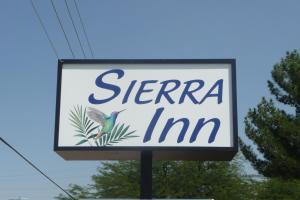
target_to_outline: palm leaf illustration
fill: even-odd
[[[100,126],[95,126],[93,122],[89,119],[86,113],[86,108],[83,109],[82,106],[76,105],[78,106],[74,106],[73,110],[70,111],[69,118],[70,116],[69,120],[71,121],[71,125],[76,129],[74,130],[78,133],[74,136],[80,137],[81,140],[75,145],[79,145],[85,143],[90,141],[88,140],[94,136],[95,135],[91,133],[99,127]]]
[[[90,146],[93,146],[91,142],[91,141],[98,146],[110,146],[114,144],[118,143],[126,139],[137,137],[139,136],[135,135],[134,136],[135,131],[128,131],[130,126],[125,126],[123,123],[120,127],[118,123],[114,128],[113,128],[111,132],[108,133],[103,135],[99,138],[96,140],[97,133],[99,133],[100,132],[99,125],[95,125],[95,123],[88,117],[86,108],[83,108],[82,106],[76,105],[78,106],[74,106],[69,115],[69,119],[72,125],[77,133],[73,136],[81,138],[80,139],[80,141],[76,143],[76,145],[80,145],[85,143],[88,142]]]
[[[129,132],[128,130],[130,126],[126,126],[126,128],[124,124],[122,124],[119,128],[119,124],[117,124],[110,133],[106,134],[99,138],[97,142],[97,146],[110,146],[116,143],[118,143],[126,139],[137,137],[139,137],[136,135],[132,135],[136,132],[135,131],[131,131]]]

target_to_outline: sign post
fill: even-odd
[[[168,59],[152,60],[103,59],[101,60],[59,60],[58,67],[56,115],[54,146],[54,150],[66,160],[141,160],[141,198],[152,199],[152,159],[157,160],[231,160],[238,150],[235,59]]]
[[[141,164],[140,171],[141,169],[140,177],[141,181],[140,190],[140,198],[143,199],[152,199],[152,152],[150,151],[142,151],[141,153],[140,166]]]

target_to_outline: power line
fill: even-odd
[[[38,19],[40,24],[41,25],[44,32],[51,46],[51,47],[55,54],[58,60],[58,57],[59,59],[58,53],[55,47],[53,42],[50,37],[50,35],[49,35],[45,26],[38,12],[36,7],[35,6],[33,2],[33,0],[30,0],[32,8],[33,8],[34,12]]]
[[[85,37],[87,41],[90,52],[93,58],[94,58],[94,53],[91,46],[86,30],[86,29],[83,22],[79,9],[79,7],[76,0],[73,0],[75,4],[76,10],[79,17],[80,21]]]
[[[77,39],[80,45],[81,50],[85,58],[86,58],[86,55],[84,51],[83,46],[80,40],[78,32],[75,24],[73,20],[73,18],[70,11],[67,1],[68,0],[64,0],[68,13],[68,14],[70,18],[74,29],[76,34]]]
[[[55,13],[59,23],[60,27],[63,32],[64,36],[66,40],[70,51],[73,57],[74,59],[75,57],[75,55],[73,51],[69,41],[66,33],[64,29],[61,21],[55,6],[53,2],[53,0],[50,0],[51,2],[52,7]]]
[[[57,187],[70,197],[72,200],[76,200],[73,196],[59,185],[43,172],[28,159],[24,156],[12,146],[1,137],[0,136],[0,141],[1,141],[12,150],[19,156],[24,160],[31,166],[41,174],[47,179],[51,182]]]

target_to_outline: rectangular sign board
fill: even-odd
[[[108,60],[103,60],[59,60],[58,69],[57,99],[54,150],[64,158],[71,160],[107,160],[140,159],[140,151],[153,151],[153,159],[188,160],[231,160],[237,151],[237,120],[235,59],[224,59],[142,60],[122,60],[118,59]]]

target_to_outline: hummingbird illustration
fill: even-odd
[[[100,124],[102,128],[101,129],[97,134],[94,139],[98,139],[99,138],[104,134],[110,133],[112,130],[114,126],[119,113],[123,112],[125,109],[120,111],[116,111],[112,112],[110,116],[109,116],[102,112],[94,108],[89,107],[88,110],[87,114],[89,118],[98,123]]]

